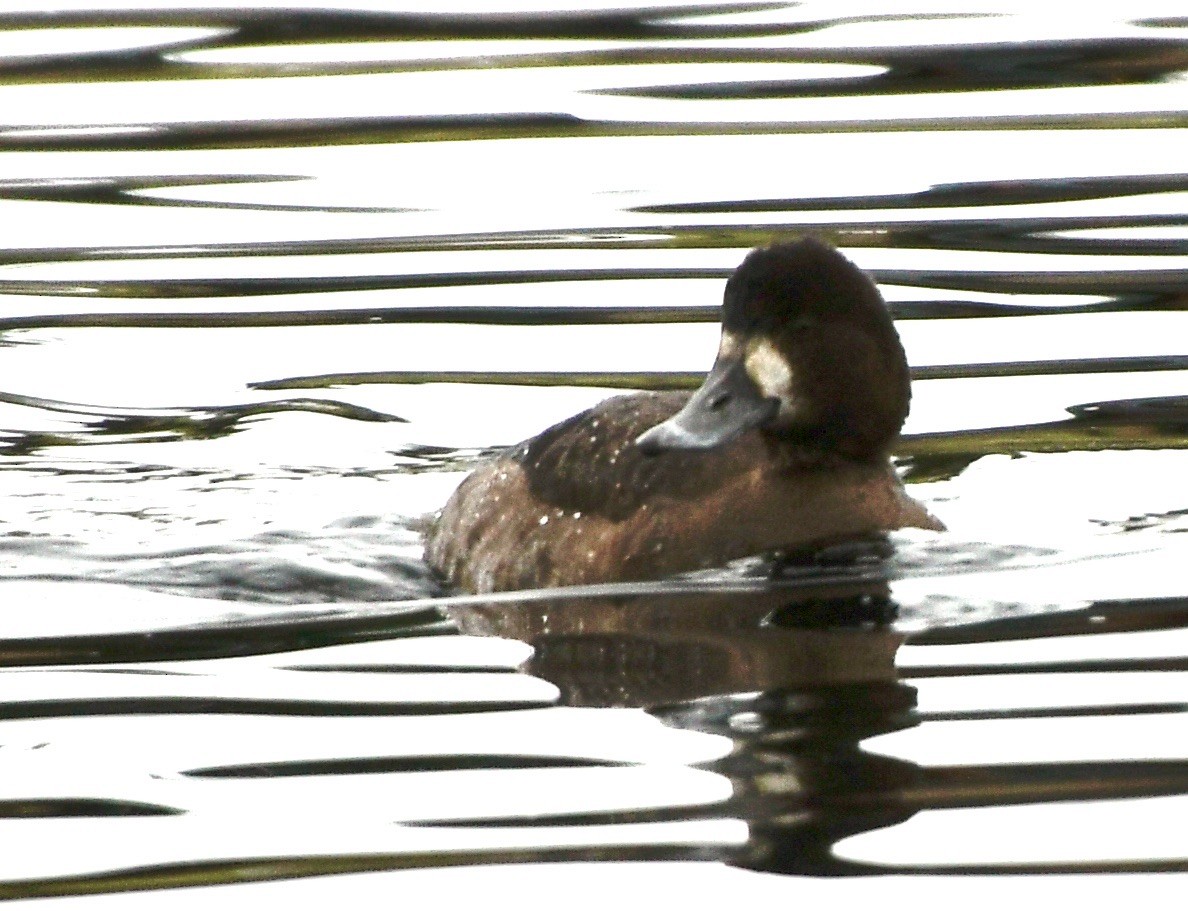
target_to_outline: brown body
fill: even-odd
[[[647,579],[718,565],[736,558],[907,526],[940,528],[938,521],[907,496],[887,460],[803,466],[783,461],[756,430],[710,453],[682,452],[645,456],[633,442],[638,435],[676,413],[690,398],[685,392],[617,396],[480,467],[456,490],[429,535],[427,561],[455,587],[477,592]]]
[[[833,250],[812,240],[753,253],[728,284],[722,349],[715,367],[698,393],[644,393],[613,398],[554,427],[478,468],[457,489],[427,537],[426,560],[454,586],[476,592],[649,579],[713,566],[743,557],[909,526],[938,529],[944,527],[905,493],[887,457],[908,408],[907,362],[881,300],[869,279]]]

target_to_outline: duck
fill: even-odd
[[[745,557],[794,552],[909,527],[943,531],[944,525],[906,492],[889,457],[910,409],[911,386],[905,352],[876,283],[834,247],[812,236],[752,250],[728,279],[723,296],[720,342],[714,363],[697,391],[638,392],[611,397],[484,462],[463,480],[428,529],[425,553],[428,564],[453,589],[477,593],[650,580],[720,566]]]

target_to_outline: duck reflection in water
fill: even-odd
[[[866,750],[865,739],[918,725],[915,688],[900,679],[895,663],[903,635],[886,624],[893,611],[884,580],[840,582],[848,571],[859,577],[864,564],[836,567],[805,557],[799,577],[757,583],[753,591],[715,590],[714,584],[661,586],[659,591],[614,597],[575,598],[558,589],[555,600],[513,603],[499,600],[451,613],[465,631],[523,638],[535,647],[521,669],[558,686],[562,705],[606,708],[642,708],[670,727],[722,736],[731,741],[728,751],[700,767],[726,777],[731,793],[720,802],[688,807],[628,810],[613,817],[618,823],[706,817],[745,820],[748,839],[719,857],[737,866],[809,876],[867,872],[836,856],[833,845],[850,835],[903,822],[914,814],[921,770],[913,763]]]
[[[905,492],[888,458],[908,411],[911,384],[904,352],[884,303],[872,280],[833,248],[812,238],[751,251],[726,284],[718,357],[698,391],[639,393],[612,398],[541,433],[475,470],[454,493],[427,536],[426,559],[453,586],[473,593],[652,579],[720,565],[739,558],[831,542],[909,526],[940,530],[943,526]]]

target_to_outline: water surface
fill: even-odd
[[[1185,542],[1186,338],[1188,21],[1174,3],[1068,16],[1029,5],[629,4],[569,11],[350,3],[98,5],[9,4],[0,16],[0,212],[7,227],[0,250],[0,583],[7,608],[0,631],[2,896],[127,903],[327,897],[379,904],[424,889],[511,904],[547,888],[581,904],[616,890],[658,888],[679,900],[954,903],[976,889],[990,900],[1134,900],[1184,871]],[[585,611],[603,623],[598,635],[535,642],[458,634],[453,622],[475,602],[448,599],[420,559],[420,528],[475,461],[621,389],[694,387],[714,355],[722,281],[751,246],[808,233],[829,239],[879,279],[915,375],[913,409],[896,460],[913,492],[950,526],[949,534],[896,533],[892,550],[828,555],[770,584],[753,565],[693,583],[506,598],[511,616]]]

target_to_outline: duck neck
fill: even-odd
[[[785,432],[775,433],[765,430],[760,433],[768,456],[781,472],[797,472],[834,470],[848,466],[859,467],[886,466],[890,456],[889,448],[851,452],[823,434],[808,432],[792,435]]]

